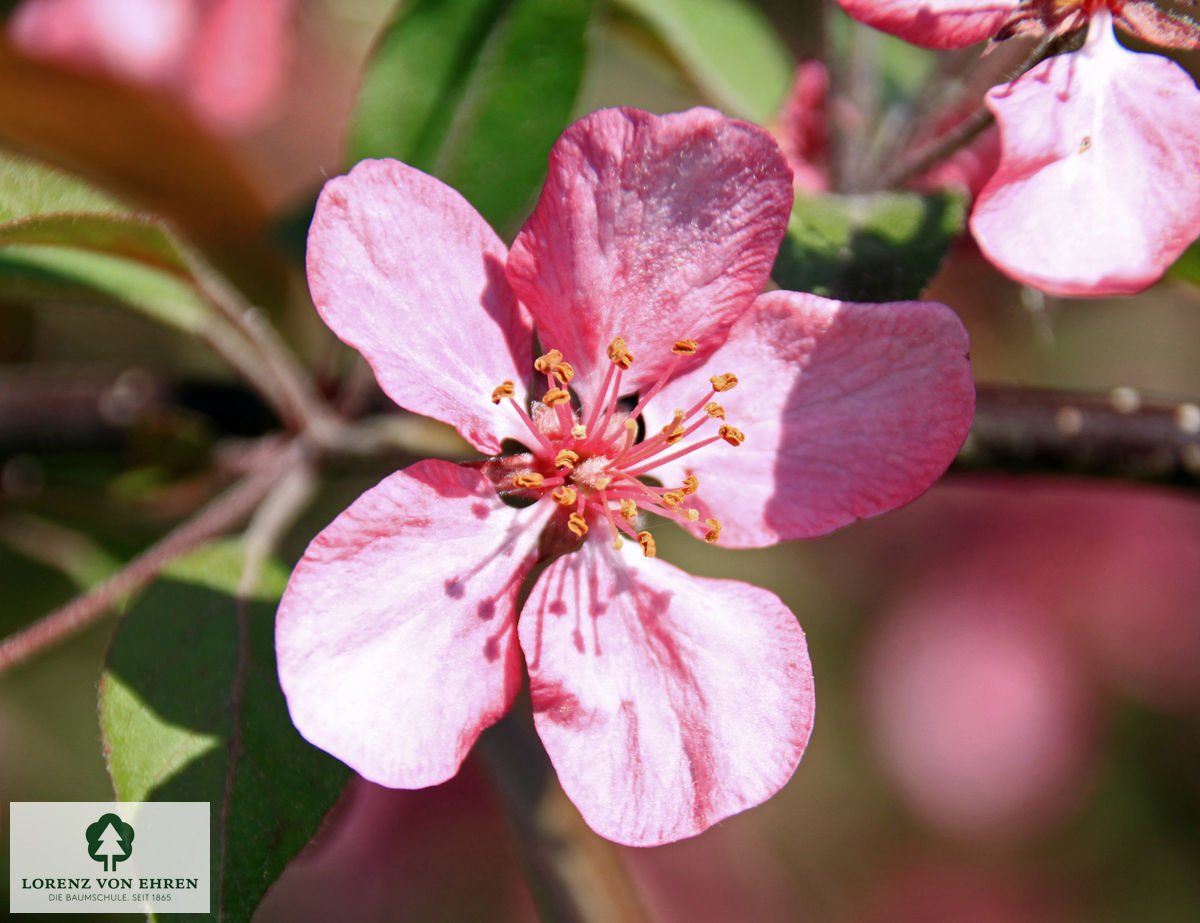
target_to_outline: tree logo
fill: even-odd
[[[113,872],[118,862],[128,859],[132,853],[134,835],[134,828],[121,820],[119,816],[113,813],[106,813],[86,828],[85,836],[88,844],[88,853],[91,858],[104,864],[105,871]]]

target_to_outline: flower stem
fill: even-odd
[[[590,830],[560,788],[533,730],[512,712],[481,736],[479,750],[516,830],[524,864],[541,918],[549,923],[648,923],[648,916],[625,869],[616,847]]]

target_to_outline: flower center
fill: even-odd
[[[700,522],[700,512],[687,501],[699,488],[699,480],[689,472],[678,487],[655,486],[642,480],[660,467],[720,441],[735,447],[744,441],[743,433],[725,422],[725,410],[712,398],[738,384],[734,374],[715,375],[709,381],[712,388],[687,409],[676,409],[668,425],[638,442],[638,418],[673,375],[682,358],[696,354],[697,344],[692,340],[678,340],[671,349],[673,360],[660,377],[639,399],[633,410],[623,410],[619,401],[622,374],[635,360],[624,339],[617,337],[608,348],[609,363],[595,407],[575,410],[567,387],[574,376],[574,369],[555,348],[535,360],[535,370],[546,376],[548,389],[528,414],[516,400],[514,383],[507,380],[494,390],[491,398],[496,405],[506,400],[521,417],[533,437],[531,454],[510,459],[498,487],[501,491],[561,505],[567,528],[580,539],[594,527],[607,528],[617,549],[625,536],[637,542],[647,557],[656,555],[653,535],[640,528],[640,514],[648,511],[675,521],[711,543],[717,541],[722,525],[712,517]]]

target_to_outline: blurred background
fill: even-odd
[[[797,614],[809,638],[819,703],[815,733],[796,775],[776,798],[689,841],[652,850],[616,849],[652,917],[663,920],[1128,921],[1200,919],[1200,508],[1195,491],[1064,477],[952,472],[913,505],[820,539],[756,551],[716,550],[665,527],[656,530],[661,555],[695,573],[745,579],[774,590]],[[137,68],[62,40],[55,48],[30,41],[14,13],[0,55],[0,147],[46,157],[167,216],[261,307],[312,371],[323,392],[360,410],[388,411],[365,368],[320,325],[304,293],[303,236],[319,184],[346,169],[346,136],[365,60],[395,9],[389,0],[302,0],[257,4],[259,20],[236,28],[273,37],[229,54],[276,61],[274,80],[235,79],[236,92],[178,64],[189,55],[146,52]],[[248,441],[279,426],[271,411],[228,367],[198,342],[127,311],[82,300],[39,301],[0,290],[0,634],[10,635],[104,577],[201,506],[237,470]],[[395,793],[354,782],[319,837],[269,895],[257,919],[527,920],[536,916],[512,834],[483,762],[473,755],[457,779],[431,790]],[[1200,399],[1200,288],[1180,274],[1133,298],[1080,301],[1039,296],[1007,280],[960,240],[926,293],[955,307],[969,329],[977,381]],[[97,685],[115,616],[0,677],[0,793],[5,801],[111,799],[96,713]],[[615,104],[665,111],[724,101],[692,71],[652,12],[689,5],[634,1],[597,6],[587,30],[587,64],[573,114]],[[854,62],[877,62],[874,106],[884,111],[936,68],[936,57],[849,23],[833,5],[768,0],[734,7],[776,36],[790,68],[832,41]],[[317,497],[285,539],[280,557],[290,567],[313,534],[365,488],[402,463],[404,459],[327,466]],[[729,3],[703,0],[688,15],[725,11]]]

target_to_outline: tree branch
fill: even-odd
[[[977,408],[973,427],[951,471],[997,471],[1054,473],[1129,480],[1200,488],[1200,403],[1147,399],[1131,388],[1117,388],[1107,393],[1048,390],[1009,385],[980,385],[977,390]]]
[[[0,674],[94,623],[125,596],[144,587],[172,560],[202,543],[230,530],[248,516],[271,493],[285,473],[301,462],[303,449],[297,441],[282,444],[271,458],[153,546],[132,560],[121,570],[92,590],[81,595],[27,628],[0,642]]]

